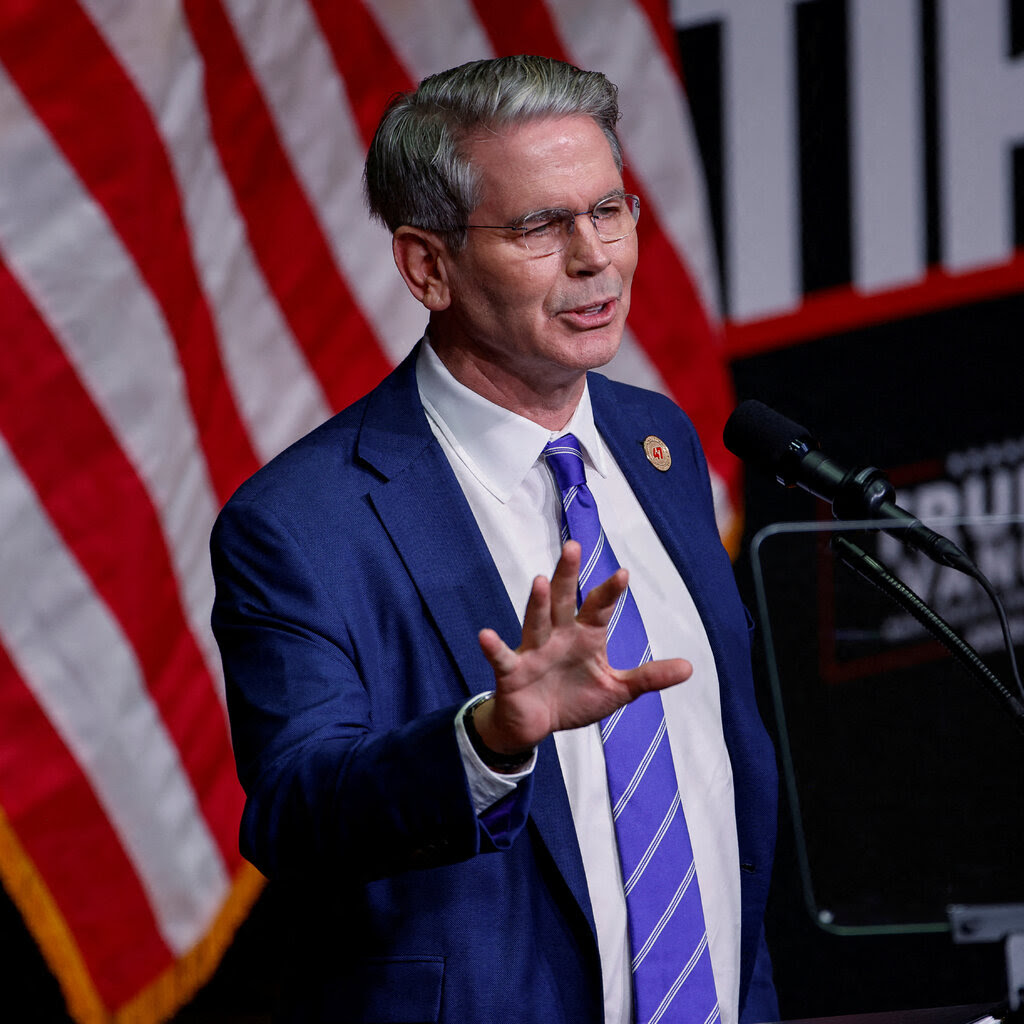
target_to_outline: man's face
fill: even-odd
[[[631,281],[637,262],[636,233],[612,244],[600,241],[589,217],[577,217],[571,239],[562,251],[542,257],[533,256],[512,231],[470,230],[465,248],[447,261],[450,304],[435,320],[432,335],[436,348],[458,377],[477,391],[497,390],[487,396],[515,409],[515,394],[581,388],[584,371],[607,363],[618,350],[629,306]],[[573,116],[537,121],[472,141],[467,154],[480,175],[482,201],[469,218],[470,225],[513,224],[532,212],[556,208],[583,211],[624,187],[607,139],[591,117]]]

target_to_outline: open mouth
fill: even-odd
[[[604,300],[586,305],[579,306],[566,311],[567,316],[581,323],[590,324],[597,322],[602,322],[614,316],[617,301],[613,298]]]

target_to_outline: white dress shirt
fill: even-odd
[[[561,507],[559,494],[541,453],[548,441],[570,431],[581,441],[589,486],[597,501],[603,528],[620,564],[630,569],[630,586],[648,632],[654,658],[685,657],[695,666],[690,680],[662,692],[671,748],[696,864],[723,1024],[737,1024],[740,946],[740,880],[731,765],[723,737],[718,677],[711,648],[691,596],[595,426],[587,389],[567,427],[555,433],[485,399],[456,381],[427,342],[422,345],[417,365],[419,391],[432,429],[456,474],[521,622],[535,576],[550,576],[560,554]],[[596,925],[608,1024],[630,1024],[632,1013],[626,910],[599,729],[596,725],[554,734],[578,838]],[[460,727],[460,742],[478,811],[514,787],[517,777],[491,773],[472,751]]]

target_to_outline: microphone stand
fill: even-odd
[[[841,533],[837,533],[829,543],[838,559],[897,603],[940,641],[972,676],[981,683],[1011,717],[1018,731],[1024,735],[1024,705],[1009,691],[969,644],[965,641],[911,589],[879,562]],[[957,944],[1001,941],[1004,945],[1008,995],[1005,1007],[992,1012],[1005,1024],[1024,1024],[1024,904],[997,904],[993,905],[951,905],[946,908],[953,938]]]

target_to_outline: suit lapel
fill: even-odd
[[[553,737],[549,737],[539,746],[530,816],[540,839],[546,847],[584,917],[596,944],[596,930],[586,877],[572,815]]]
[[[426,605],[431,618],[454,659],[465,682],[467,695],[491,688],[493,676],[476,640],[479,630],[487,625],[497,630],[507,644],[515,648],[520,641],[520,625],[493,562],[442,450],[435,445],[399,476],[371,495],[371,500]]]
[[[521,641],[521,625],[459,484],[425,417],[415,384],[415,351],[369,398],[357,448],[358,456],[382,476],[382,483],[371,491],[370,501],[398,551],[462,676],[467,694],[493,688],[493,676],[476,638],[483,626],[494,628],[513,649]],[[529,817],[594,934],[594,924],[582,861],[553,738],[548,738],[540,747]]]
[[[357,446],[357,456],[371,466],[383,480],[368,496],[425,603],[429,614],[460,671],[467,695],[491,687],[493,676],[476,640],[479,629],[485,626],[495,628],[510,647],[519,645],[521,627],[490,554],[447,458],[431,432],[415,386],[415,351],[370,395]]]
[[[694,574],[700,555],[688,524],[704,522],[702,495],[696,491],[700,476],[684,465],[690,457],[690,450],[674,452],[674,466],[664,473],[652,466],[644,454],[643,441],[649,435],[664,436],[669,424],[659,422],[651,405],[645,402],[631,402],[618,393],[612,396],[609,391],[611,383],[600,375],[590,374],[589,381],[596,425],[673,562],[693,596],[702,619],[707,611],[702,590],[694,586]],[[694,485],[686,488],[677,482],[684,477]]]

